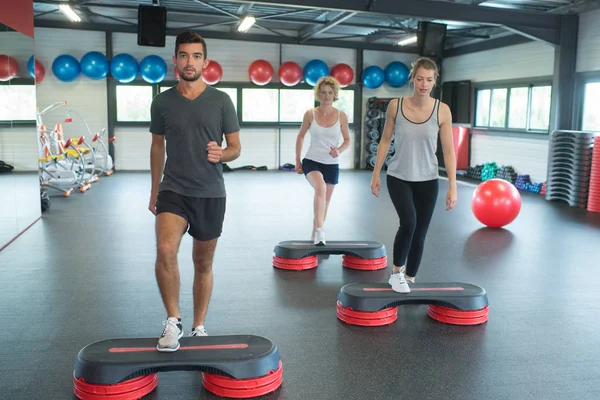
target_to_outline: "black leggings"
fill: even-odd
[[[438,194],[438,180],[415,182],[406,181],[387,175],[388,190],[393,204],[399,217],[400,226],[395,237],[393,251],[393,262],[395,266],[406,266],[406,276],[415,277],[419,268],[422,256],[426,234],[435,208]]]

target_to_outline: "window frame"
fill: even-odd
[[[298,90],[305,89],[313,90],[315,88],[305,83],[300,83],[294,86],[286,86],[279,82],[271,82],[262,86],[257,85],[251,82],[238,82],[222,81],[212,86],[214,87],[233,88],[237,90],[237,102],[236,106],[238,119],[241,129],[276,129],[299,128],[303,122],[266,122],[255,121],[257,122],[244,121],[242,117],[243,113],[243,108],[242,89],[271,89]],[[148,127],[151,121],[141,121],[137,122],[125,121],[119,121],[117,118],[117,110],[116,87],[122,85],[153,86],[152,96],[156,96],[160,91],[160,86],[174,86],[179,82],[170,78],[157,84],[150,84],[142,80],[137,79],[129,83],[120,83],[110,78],[109,83],[110,87],[108,95],[113,97],[113,122],[115,127]],[[353,91],[354,105],[352,106],[356,109],[358,85],[349,85],[341,90],[349,91]],[[360,124],[360,116],[358,122],[355,114],[354,122],[349,124],[349,129],[356,129]],[[315,107],[319,104],[315,99]],[[278,109],[278,116],[281,110]],[[278,101],[278,108],[280,106]]]
[[[578,131],[583,131],[583,125],[585,93],[585,88],[588,83],[600,83],[600,71],[591,71],[577,74],[576,80],[575,97],[575,110],[574,115],[575,121],[574,125]],[[592,132],[598,132],[596,131],[589,131]]]
[[[0,127],[35,127],[37,126],[35,118],[32,120],[0,120]],[[17,77],[7,81],[0,81],[0,85],[5,86],[32,86],[36,87],[36,83],[34,78],[27,78]],[[37,104],[37,94],[36,96],[36,106]]]
[[[500,134],[505,135],[514,135],[531,137],[534,136],[549,136],[552,124],[552,113],[553,79],[550,77],[528,78],[514,80],[476,83],[473,86],[473,102],[472,119],[473,123],[472,128],[475,131]],[[492,90],[494,89],[507,89],[507,94],[504,127],[500,127],[480,126],[476,125],[478,95],[480,90]],[[530,127],[532,94],[532,88],[537,87],[542,87],[549,86],[551,91],[550,93],[551,105],[549,117],[549,126],[548,130],[532,129]],[[528,87],[528,109],[526,115],[526,128],[509,128],[511,90],[524,87]],[[491,110],[492,100],[493,96],[490,94],[490,114]]]

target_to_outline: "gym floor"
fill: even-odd
[[[283,363],[283,385],[267,399],[464,399],[600,399],[600,297],[598,287],[600,279],[600,215],[543,200],[543,196],[523,193],[523,207],[517,220],[501,231],[482,228],[469,211],[473,184],[459,182],[457,207],[448,213],[444,209],[447,181],[441,178],[439,200],[428,236],[418,282],[466,282],[484,287],[491,307],[487,324],[465,327],[442,324],[427,317],[427,305],[400,306],[397,321],[388,327],[368,328],[347,325],[336,319],[336,297],[343,284],[361,281],[386,282],[390,270],[371,272],[345,270],[338,254],[322,259],[318,268],[300,273],[272,268],[272,250],[279,241],[310,238],[312,218],[312,191],[304,178],[293,173],[236,171],[226,174],[228,205],[225,224],[214,262],[215,285],[206,323],[209,335],[252,334],[268,337],[279,346]],[[77,352],[90,342],[117,337],[159,337],[165,316],[154,276],[154,218],[147,209],[150,178],[148,173],[119,173],[102,179],[86,194],[75,193],[71,198],[52,197],[51,211],[0,254],[0,315],[5,324],[0,352],[0,394],[7,399],[73,399],[72,373]],[[387,246],[390,265],[397,218],[384,184],[379,200],[369,193],[369,171],[342,171],[340,183],[334,194],[326,226],[327,240],[377,240]],[[158,387],[147,399],[217,399],[203,388],[200,374],[193,372],[160,373]],[[192,300],[191,238],[186,235],[180,250],[181,306],[185,335],[191,330]]]

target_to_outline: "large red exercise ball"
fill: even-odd
[[[385,78],[386,83],[394,88],[398,88],[404,86],[409,80],[410,69],[402,62],[395,61],[388,64],[384,70]]]
[[[32,56],[28,60],[27,66],[29,74],[35,79],[36,85],[42,82],[44,78],[46,73],[45,68],[41,62],[40,62]]]
[[[168,67],[164,59],[157,55],[148,55],[141,60],[139,65],[140,69],[140,74],[145,81],[152,84],[156,84],[162,82],[165,78],[167,74]]]
[[[293,62],[284,62],[279,68],[278,75],[280,82],[284,85],[289,87],[298,84],[302,80],[303,76],[303,72],[301,67],[297,63]]]
[[[106,77],[108,74],[110,68],[108,60],[105,55],[96,51],[92,51],[87,53],[81,58],[80,62],[81,68],[81,72],[86,76],[94,80],[98,80]]]
[[[354,78],[354,74],[352,69],[349,65],[342,63],[335,65],[331,70],[331,76],[336,79],[339,83],[341,87],[345,87],[352,83]]]
[[[110,63],[110,72],[116,81],[120,83],[127,83],[132,82],[136,78],[139,71],[139,66],[137,60],[132,56],[126,53],[122,53],[117,55],[113,57]]]
[[[217,83],[222,79],[223,75],[223,71],[221,65],[215,61],[210,60],[208,66],[204,68],[202,74],[202,78],[205,83],[209,85],[213,85]]]
[[[54,61],[52,65],[52,71],[56,78],[64,82],[71,82],[75,80],[79,75],[81,71],[81,67],[79,62],[76,58],[72,56],[67,54],[63,54],[58,56]]]
[[[321,60],[315,59],[308,62],[303,69],[304,79],[307,84],[314,87],[317,83],[320,78],[324,77],[329,75],[329,69],[326,63]]]
[[[268,84],[271,80],[274,74],[274,70],[272,66],[268,61],[264,60],[255,60],[250,66],[248,71],[250,80],[255,84],[260,86]]]
[[[362,75],[362,82],[365,87],[369,89],[375,89],[380,87],[384,83],[385,77],[384,71],[379,67],[374,65],[368,67],[363,70]]]
[[[472,198],[471,205],[474,216],[483,224],[491,228],[499,228],[509,224],[518,216],[521,208],[521,198],[518,189],[512,184],[506,180],[494,178],[483,182],[477,186],[473,193]]]
[[[8,81],[19,75],[19,65],[17,60],[12,57],[5,55],[0,55],[0,81]]]

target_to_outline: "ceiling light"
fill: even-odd
[[[404,46],[418,42],[417,41],[417,36],[415,35],[411,35],[413,36],[410,36],[397,42],[397,45],[402,46]]]
[[[62,12],[73,22],[80,22],[81,20],[80,18],[75,12],[69,5],[61,4],[59,7]]]
[[[237,29],[240,32],[247,32],[252,26],[255,22],[255,18],[252,16],[245,16],[241,21]]]

